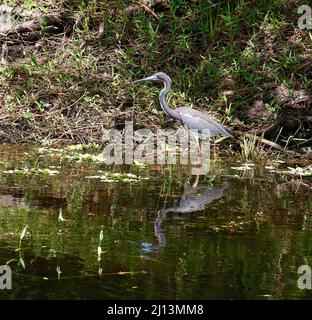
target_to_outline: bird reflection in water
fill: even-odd
[[[179,213],[188,213],[201,211],[205,209],[205,206],[209,204],[215,200],[219,199],[227,195],[228,191],[228,184],[226,183],[220,188],[215,188],[202,185],[198,185],[199,179],[197,175],[196,180],[191,187],[187,182],[184,187],[184,192],[180,199],[178,204],[175,206],[163,209],[158,211],[158,216],[154,223],[154,227],[155,235],[158,241],[158,244],[149,244],[145,243],[143,246],[143,250],[147,252],[151,252],[156,251],[166,245],[166,239],[164,231],[162,227],[162,221],[166,218],[166,214],[174,212]]]

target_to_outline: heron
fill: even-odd
[[[192,130],[196,130],[200,133],[202,133],[206,130],[210,132],[210,137],[215,136],[221,135],[227,137],[232,137],[231,131],[211,117],[200,111],[191,108],[185,107],[181,107],[174,109],[170,108],[166,100],[167,95],[171,88],[172,82],[171,78],[167,74],[163,72],[158,72],[153,75],[142,79],[133,81],[135,83],[146,81],[155,81],[163,84],[164,86],[159,95],[159,99],[160,105],[165,114],[175,120],[182,124],[186,129]],[[198,140],[198,136],[195,136],[198,148],[199,153],[201,156],[201,151]]]
[[[158,242],[157,244],[152,244],[144,243],[143,248],[144,251],[156,251],[161,248],[166,246],[166,238],[164,230],[162,226],[164,221],[167,217],[167,213],[189,213],[203,211],[207,206],[209,204],[216,200],[228,195],[229,191],[229,187],[226,181],[221,188],[210,187],[203,185],[198,185],[199,180],[199,176],[197,176],[195,181],[192,186],[187,183],[184,184],[184,191],[180,198],[179,203],[177,203],[172,207],[162,209],[158,211],[157,217],[154,223],[154,232]]]

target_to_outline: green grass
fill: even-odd
[[[114,122],[132,118],[133,112],[138,126],[153,127],[164,123],[162,113],[152,112],[159,109],[156,97],[158,90],[150,85],[132,86],[129,81],[161,70],[169,74],[174,82],[171,100],[172,106],[193,106],[199,109],[212,112],[217,118],[232,127],[238,123],[253,126],[244,116],[255,99],[261,99],[277,113],[273,89],[280,84],[311,91],[311,32],[299,30],[297,26],[297,7],[305,1],[268,0],[227,2],[198,0],[192,2],[181,0],[171,0],[169,8],[159,7],[152,8],[157,18],[140,6],[134,15],[126,10],[133,1],[79,1],[66,7],[68,14],[74,18],[75,22],[66,34],[52,35],[42,30],[41,41],[30,41],[10,47],[8,58],[0,64],[0,100],[4,102],[0,108],[0,114],[9,114],[5,123],[0,126],[12,139],[39,140],[47,136],[51,139],[63,139],[87,142],[101,140],[101,123],[105,128]],[[35,0],[13,1],[3,2],[10,5],[18,4],[27,9],[39,9]],[[57,1],[45,1],[43,7],[45,12],[61,10]],[[229,97],[223,94],[228,90],[234,92]],[[99,33],[100,24],[104,27]]]

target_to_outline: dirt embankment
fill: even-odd
[[[43,0],[40,5],[30,8],[6,4],[0,5],[0,141],[60,141],[101,142],[103,129],[110,127],[122,128],[125,120],[134,120],[136,127],[157,128],[162,122],[154,90],[132,89],[129,83],[133,77],[156,69],[173,72],[180,83],[173,93],[174,104],[192,106],[205,111],[207,107],[207,96],[210,109],[219,119],[240,134],[249,136],[255,134],[273,142],[270,147],[292,148],[309,153],[312,145],[312,118],[309,80],[303,78],[311,75],[311,46],[307,43],[308,33],[300,30],[292,23],[268,22],[264,19],[257,21],[259,27],[249,27],[247,21],[241,21],[246,13],[242,8],[233,6],[231,29],[220,13],[224,9],[221,4],[218,12],[211,10],[209,19],[214,20],[215,30],[211,24],[204,24],[204,14],[198,12],[197,4],[189,5],[190,15],[166,1],[160,0],[152,3],[145,1],[126,4],[117,0],[108,5],[97,1],[67,1],[47,5]],[[222,50],[229,50],[226,46],[230,38],[232,42],[231,59],[227,60]],[[181,22],[181,30],[174,30],[172,19]],[[261,19],[261,8],[252,7]],[[244,31],[239,34],[234,33],[233,26]],[[197,33],[207,30],[208,35]],[[236,17],[241,25],[236,25]],[[188,80],[189,86],[183,88]]]

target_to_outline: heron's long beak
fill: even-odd
[[[148,81],[148,80],[152,81],[156,81],[159,79],[155,76],[152,76],[138,80],[133,81],[132,83],[136,83],[144,81]]]

